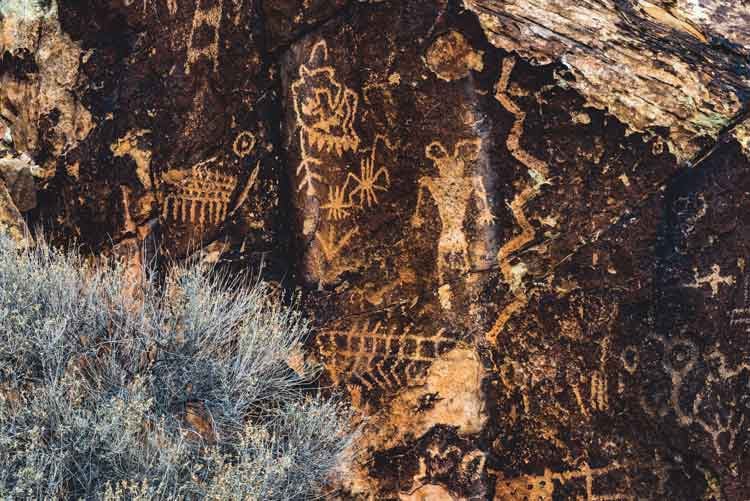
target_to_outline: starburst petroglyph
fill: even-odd
[[[353,203],[353,198],[359,196],[359,207],[370,207],[379,204],[376,191],[387,191],[390,186],[390,178],[388,170],[385,166],[381,166],[376,171],[376,152],[378,141],[383,141],[389,149],[393,149],[391,145],[383,136],[379,135],[375,139],[370,157],[362,159],[360,165],[360,176],[349,173],[346,180],[352,179],[357,183],[355,188],[351,192],[349,196],[350,203]],[[378,184],[381,178],[384,180],[385,184]]]
[[[328,218],[334,220],[339,220],[343,219],[349,215],[349,210],[355,206],[350,201],[346,201],[346,192],[349,182],[349,178],[342,186],[329,186],[328,191],[328,202],[320,207],[328,212]]]

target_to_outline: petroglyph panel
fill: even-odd
[[[644,380],[654,385],[640,388],[640,405],[649,416],[659,419],[674,419],[679,426],[702,434],[709,441],[716,455],[720,457],[735,450],[739,439],[745,440],[748,429],[747,410],[739,406],[742,392],[750,377],[750,363],[744,362],[730,365],[726,355],[717,348],[703,353],[693,340],[681,338],[668,339],[660,336],[651,336],[651,346],[657,348],[655,356],[652,348],[645,348],[653,351],[648,355],[660,365],[662,380],[646,374]],[[645,369],[630,362],[624,367],[632,374]],[[642,352],[637,359],[644,358]],[[634,353],[630,357],[636,359]]]
[[[573,484],[578,484],[580,494],[574,499],[590,501],[634,501],[639,498],[630,490],[632,470],[646,469],[647,465],[640,465],[636,467],[616,464],[592,469],[588,464],[584,463],[579,469],[563,471],[559,473],[546,469],[542,475],[529,475],[512,478],[497,478],[495,499],[499,501],[551,501],[558,498],[554,495],[561,487]],[[621,487],[613,491],[605,491],[596,488],[596,484],[607,478],[615,480]]]

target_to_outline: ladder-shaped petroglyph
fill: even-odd
[[[541,186],[548,183],[548,167],[546,163],[527,152],[522,146],[520,142],[526,117],[526,113],[511,99],[508,90],[511,74],[516,62],[515,57],[508,57],[503,60],[500,78],[496,86],[495,99],[516,118],[506,141],[506,147],[513,157],[528,169],[532,182],[514,198],[510,205],[510,209],[518,225],[521,229],[521,233],[504,244],[497,253],[497,261],[503,278],[508,285],[514,298],[500,313],[493,326],[485,337],[489,343],[494,344],[498,335],[502,332],[508,320],[528,303],[528,296],[522,281],[527,268],[521,263],[513,267],[511,260],[514,255],[535,238],[535,230],[529,222],[524,210],[525,204],[540,193]]]
[[[345,151],[358,152],[360,139],[354,127],[358,104],[358,94],[337,80],[335,69],[328,64],[328,48],[325,41],[319,41],[313,48],[306,64],[301,64],[299,70],[299,79],[292,83],[291,90],[297,125],[299,129],[301,161],[297,169],[297,174],[302,176],[298,185],[298,191],[305,189],[308,196],[315,196],[317,192],[316,185],[324,180],[317,170],[322,164],[321,155],[329,155],[341,157]]]
[[[176,170],[169,171],[162,176],[167,191],[163,201],[162,212],[163,219],[169,219],[180,222],[204,225],[222,223],[227,216],[231,197],[237,185],[237,180],[236,176],[224,174],[219,171],[223,164],[213,157],[195,165],[187,172]]]
[[[635,501],[638,497],[633,490],[633,476],[639,472],[650,472],[649,477],[656,477],[659,483],[654,490],[661,493],[664,489],[663,482],[669,468],[657,461],[652,460],[644,464],[633,465],[616,463],[602,467],[592,468],[585,462],[578,468],[558,473],[545,468],[543,475],[525,475],[508,479],[500,474],[496,482],[495,499],[501,499],[505,501],[551,501],[555,498],[556,486],[570,485],[575,489],[584,491],[574,499],[584,501]],[[609,492],[598,492],[597,485],[614,485]]]
[[[741,307],[733,309],[730,313],[730,326],[735,327],[741,327],[746,333],[750,332],[750,281],[747,276],[744,277],[743,300]]]
[[[319,348],[333,379],[337,383],[355,382],[369,390],[378,389],[391,393],[411,384],[416,384],[436,358],[456,347],[456,339],[451,337],[442,329],[431,335],[412,333],[410,328],[401,329],[396,326],[387,327],[380,321],[366,321],[359,323],[354,323],[348,330],[340,331],[332,330],[319,335],[317,339]]]
[[[495,220],[491,212],[485,187],[481,176],[466,175],[466,164],[474,162],[479,158],[481,147],[481,139],[457,141],[452,154],[449,154],[444,145],[437,141],[431,143],[425,148],[426,156],[437,166],[438,176],[424,176],[418,180],[416,208],[411,221],[413,227],[418,228],[422,226],[423,195],[426,190],[435,202],[442,225],[437,247],[437,272],[440,285],[445,283],[447,270],[455,270],[464,275],[471,267],[468,242],[464,230],[464,223],[471,199],[475,196],[480,213],[478,223],[483,226],[489,225]]]
[[[187,47],[187,57],[185,65],[185,73],[190,74],[193,66],[201,57],[205,57],[209,60],[214,72],[218,70],[218,61],[220,37],[220,27],[222,18],[223,4],[224,0],[214,0],[212,5],[204,7],[205,2],[199,1],[195,3],[196,7],[194,12],[191,30],[188,40]],[[208,40],[203,39],[207,36]]]

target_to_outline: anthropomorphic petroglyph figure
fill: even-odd
[[[666,417],[673,411],[679,425],[686,428],[695,426],[709,436],[716,455],[721,456],[735,449],[740,433],[747,430],[748,424],[743,413],[739,411],[738,398],[744,392],[737,388],[743,384],[747,384],[750,377],[750,363],[739,363],[730,369],[725,355],[716,349],[706,355],[701,355],[697,345],[693,341],[680,338],[667,339],[660,336],[652,336],[653,340],[661,344],[664,350],[661,359],[662,367],[669,380],[665,389],[657,387],[652,383],[642,392],[641,403],[645,411],[653,416]]]
[[[334,68],[328,64],[328,49],[325,41],[320,41],[313,48],[307,63],[299,66],[299,79],[292,83],[291,90],[297,124],[300,128],[300,139],[301,161],[296,173],[303,175],[297,190],[305,188],[308,196],[314,196],[317,192],[315,184],[324,180],[316,170],[321,164],[320,154],[331,154],[339,157],[346,151],[357,151],[360,141],[359,134],[353,129],[358,103],[358,95],[351,89],[346,87],[337,80]]]
[[[190,75],[193,65],[203,56],[208,58],[213,71],[217,71],[218,64],[218,56],[220,36],[220,29],[223,7],[223,0],[215,0],[212,6],[207,7],[203,7],[204,2],[196,2],[191,31],[187,43],[187,58],[185,66],[185,73]],[[196,34],[198,38],[208,37],[208,40],[196,40]]]
[[[726,356],[717,349],[703,357],[709,369],[704,385],[696,395],[692,408],[692,414],[696,423],[711,437],[713,446],[717,455],[721,455],[735,449],[738,436],[748,426],[738,401],[738,396],[747,393],[738,388],[743,379],[746,387],[750,373],[750,365],[743,363],[731,370],[727,365]]]
[[[711,266],[712,273],[700,278],[698,268],[694,269],[694,283],[684,285],[687,287],[700,289],[707,285],[709,286],[712,292],[712,297],[715,297],[718,293],[721,285],[732,285],[736,282],[734,276],[722,276],[720,267],[717,263]]]
[[[418,192],[415,213],[412,219],[412,226],[419,228],[423,223],[422,212],[423,190],[427,190],[435,201],[442,226],[437,251],[437,267],[440,284],[445,282],[446,269],[457,270],[464,273],[470,270],[469,250],[464,230],[464,223],[470,200],[475,195],[480,213],[478,221],[479,225],[490,225],[495,219],[491,213],[484,184],[480,176],[465,176],[466,164],[478,160],[481,147],[481,140],[460,140],[455,146],[453,154],[449,154],[441,143],[436,141],[426,146],[426,156],[435,163],[439,172],[437,177],[421,177],[418,183]]]

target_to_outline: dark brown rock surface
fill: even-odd
[[[341,499],[630,499],[750,499],[750,276],[748,270],[750,133],[745,119],[750,87],[748,7],[726,1],[420,0],[347,1],[343,0],[0,0],[0,224],[22,239],[25,226],[43,225],[58,243],[76,239],[93,251],[141,263],[140,250],[181,259],[201,249],[207,258],[237,268],[258,268],[301,299],[317,330],[307,354],[326,365],[325,381],[343,390],[364,419],[358,455],[332,490]]]

